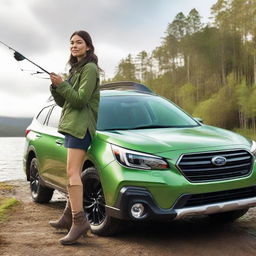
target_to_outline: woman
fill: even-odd
[[[99,98],[99,74],[98,61],[97,57],[94,53],[94,47],[90,35],[84,31],[75,31],[70,38],[71,48],[70,46],[71,55],[68,63],[71,67],[69,71],[69,76],[67,81],[63,81],[62,77],[52,72],[50,76],[52,84],[50,88],[53,97],[58,105],[62,107],[62,112],[59,124],[58,131],[65,135],[64,145],[67,149],[67,166],[68,186],[67,184],[68,196],[67,203],[64,212],[58,221],[50,221],[50,225],[56,228],[64,228],[69,230],[69,233],[63,238],[59,240],[62,245],[75,243],[82,234],[89,230],[90,225],[84,214],[83,205],[83,187],[81,179],[81,172],[87,150],[95,133],[98,112]]]

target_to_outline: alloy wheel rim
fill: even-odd
[[[30,185],[32,196],[35,197],[38,195],[39,185],[39,175],[37,166],[35,162],[33,162],[32,166],[31,164],[30,175]]]
[[[84,186],[84,210],[86,214],[87,218],[92,225],[100,225],[104,220],[106,216],[105,209],[105,201],[103,192],[101,184],[98,179],[92,179],[92,178],[87,180]]]

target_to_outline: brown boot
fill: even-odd
[[[70,230],[70,229],[72,225],[72,215],[70,202],[67,198],[66,206],[64,210],[62,215],[59,220],[55,221],[49,221],[49,224],[53,227],[57,229],[65,229]]]
[[[73,221],[72,226],[68,234],[63,238],[58,241],[63,245],[68,245],[75,244],[80,237],[84,234],[90,229],[90,225],[85,216],[84,212],[82,211],[78,212],[73,214]]]

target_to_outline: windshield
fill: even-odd
[[[109,96],[101,97],[99,109],[99,113],[97,125],[97,130],[131,129],[137,129],[173,127],[187,127],[198,126],[198,123],[172,103],[158,96],[147,95],[139,96]]]

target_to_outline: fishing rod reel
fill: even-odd
[[[17,61],[21,61],[26,59],[23,55],[16,51],[14,53],[14,57]]]

